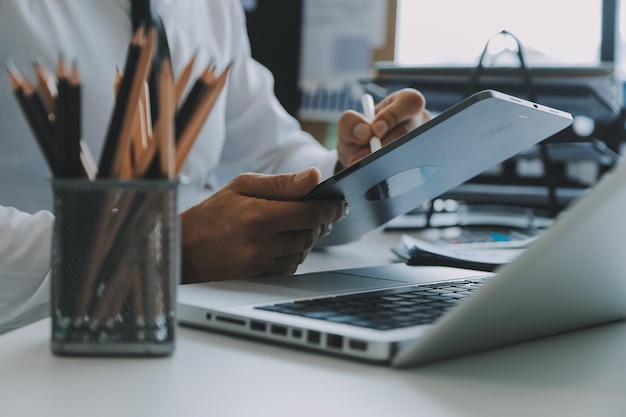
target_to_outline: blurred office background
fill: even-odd
[[[398,88],[414,86],[425,94],[429,109],[436,114],[462,99],[473,89],[492,88],[571,112],[575,118],[573,127],[546,141],[547,159],[538,149],[532,150],[453,190],[444,197],[472,203],[525,204],[554,216],[592,185],[620,159],[624,143],[624,81],[626,77],[626,12],[618,0],[475,0],[471,2],[460,0],[427,1],[417,0],[242,0],[246,8],[253,55],[272,70],[276,78],[276,92],[283,105],[320,141],[330,147],[334,146],[336,120],[345,109],[360,110],[360,97],[365,90],[379,98]],[[476,68],[484,50],[483,71],[476,75]],[[519,51],[526,61],[520,66]]]

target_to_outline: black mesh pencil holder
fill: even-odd
[[[53,179],[55,221],[52,244],[51,294],[52,316],[51,348],[54,353],[64,355],[121,355],[158,356],[172,354],[175,344],[176,322],[176,290],[180,275],[179,223],[176,207],[177,182],[164,180],[141,180],[133,181],[70,179]]]

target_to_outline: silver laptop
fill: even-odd
[[[626,257],[624,251],[626,192],[626,164],[621,164],[612,172],[605,175],[589,194],[574,202],[560,218],[514,261],[493,274],[484,274],[458,269],[412,267],[401,264],[378,267],[297,275],[292,277],[186,285],[179,288],[179,319],[182,324],[232,333],[329,353],[402,367],[413,366],[473,352],[626,318]],[[432,313],[428,306],[440,300],[445,304]],[[392,316],[399,317],[400,325],[393,325]],[[362,305],[371,306],[363,312]]]

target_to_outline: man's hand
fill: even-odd
[[[330,231],[330,223],[345,217],[348,205],[342,200],[298,200],[310,192],[320,181],[320,172],[313,167],[295,174],[272,175],[250,174],[240,175],[225,187],[206,200],[182,213],[182,283],[257,277],[280,274],[293,274],[308,254],[318,238]]]
[[[376,105],[376,117],[369,123],[363,115],[354,111],[346,111],[338,121],[338,140],[337,149],[339,161],[339,168],[346,167],[361,159],[370,153],[369,142],[373,136],[380,138],[383,146],[432,118],[430,114],[425,108],[425,100],[422,94],[414,89],[404,89],[392,93]]]

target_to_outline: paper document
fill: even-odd
[[[483,242],[452,244],[435,244],[406,234],[401,237],[400,244],[391,251],[411,265],[434,265],[462,267],[470,269],[492,270],[503,264],[509,263],[514,259],[531,243],[535,240],[536,236],[521,240],[497,242]]]

